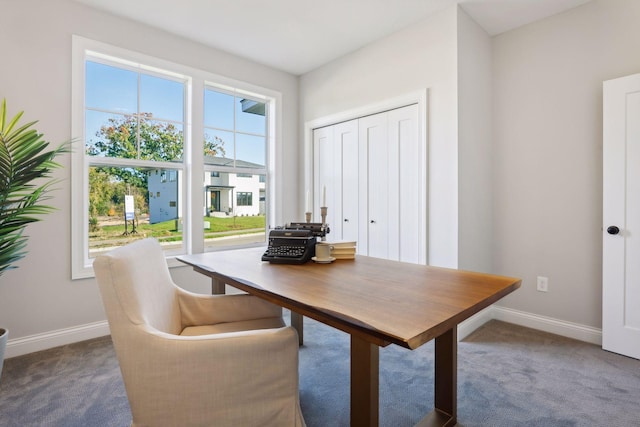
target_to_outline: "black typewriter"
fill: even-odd
[[[315,254],[316,235],[310,230],[288,229],[276,229],[269,232],[269,246],[262,256],[262,261],[267,261],[271,263],[292,264],[303,264],[310,260]]]

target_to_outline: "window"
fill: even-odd
[[[74,36],[73,73],[73,131],[77,144],[74,149],[72,169],[73,217],[73,278],[92,276],[91,261],[97,254],[145,236],[155,236],[169,255],[265,243],[269,201],[274,200],[268,188],[274,188],[268,177],[275,164],[272,157],[275,143],[275,113],[279,95],[266,89],[256,89],[245,84],[172,63]],[[253,193],[259,194],[259,202],[253,206]],[[194,117],[202,117],[202,123],[193,122]],[[125,214],[125,196],[128,204]]]
[[[266,180],[262,178],[267,175],[267,140],[269,115],[266,102],[247,93],[238,94],[213,84],[208,84],[205,89],[204,98],[205,158],[204,162],[205,170],[210,171],[210,180],[206,183],[205,212],[218,222],[233,222],[234,226],[243,230],[242,234],[233,239],[215,239],[215,231],[210,227],[205,233],[205,248],[235,245],[240,240],[246,243],[257,243],[265,241],[266,219],[264,203],[254,205],[252,194],[267,190]]]
[[[185,99],[190,81],[188,77],[151,70],[105,57],[87,55],[85,62],[84,109],[84,153],[89,175],[88,198],[88,257],[91,258],[102,252],[131,241],[141,233],[155,235],[169,248],[183,250],[182,232],[175,227],[184,207],[170,206],[169,200],[177,200],[180,190],[175,179],[169,183],[168,176],[185,175],[184,157]],[[133,196],[132,216],[124,216],[123,202],[125,196]],[[160,225],[169,239],[159,236]],[[155,192],[154,197],[144,197]]]
[[[252,204],[252,194],[254,193],[246,192],[239,192],[237,195],[237,202],[238,206],[251,206]]]

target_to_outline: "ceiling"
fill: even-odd
[[[419,21],[447,7],[458,4],[492,36],[583,4],[591,0],[178,0],[74,0],[81,3],[170,32],[215,48],[229,52],[295,75],[300,75]]]

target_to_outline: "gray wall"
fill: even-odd
[[[451,8],[426,21],[392,35],[301,77],[302,122],[395,96],[420,86],[430,89],[429,116],[430,263],[492,272],[524,278],[522,288],[498,303],[507,308],[593,328],[601,328],[602,90],[602,80],[640,72],[640,2],[633,0],[597,0],[490,39],[463,11]],[[549,293],[535,291],[537,275],[549,277]]]
[[[467,15],[462,9],[458,9],[457,48],[458,98],[458,209],[458,267],[463,269],[488,272],[492,271],[493,239],[492,215],[493,211],[493,190],[492,186],[493,170],[492,131],[492,65],[491,60],[492,42],[488,34]]]
[[[78,35],[254,84],[282,93],[283,111],[283,147],[284,163],[280,178],[282,185],[277,195],[281,206],[279,213],[285,218],[295,215],[298,170],[297,165],[298,94],[296,77],[178,37],[65,0],[47,1],[23,0],[4,2],[0,19],[0,38],[3,42],[3,64],[0,68],[0,96],[6,98],[11,113],[25,110],[25,120],[39,120],[37,128],[50,141],[57,143],[71,139],[71,60],[72,34]],[[18,264],[20,268],[7,272],[0,280],[0,326],[10,329],[10,342],[26,337],[40,337],[45,341],[47,333],[104,321],[105,317],[95,281],[91,279],[71,281],[71,221],[70,156],[59,159],[65,167],[55,175],[62,180],[50,203],[59,209],[44,221],[27,227],[29,255]],[[176,281],[187,289],[206,290],[208,281],[185,267],[171,269]]]
[[[524,278],[522,289],[500,302],[507,307],[597,328],[601,328],[602,182],[602,81],[640,72],[640,3],[636,0],[596,0],[582,6],[493,38],[493,115],[495,168],[494,183],[494,223],[495,241],[494,266],[496,271]],[[537,275],[549,277],[549,293],[536,292]]]
[[[302,123],[311,121],[387,100],[420,90],[428,89],[428,145],[429,205],[429,264],[456,267],[458,252],[457,196],[458,192],[457,102],[456,41],[457,16],[455,7],[451,7],[422,22],[409,27],[302,76],[300,80]]]
[[[38,128],[51,142],[69,140],[71,117],[71,34],[76,34],[280,91],[283,95],[283,186],[279,191],[283,218],[296,217],[304,189],[296,184],[302,180],[302,129],[308,121],[374,103],[423,88],[429,88],[430,263],[440,265],[471,267],[524,278],[523,287],[499,303],[508,308],[597,328],[601,327],[602,81],[640,72],[640,2],[633,0],[596,0],[580,7],[489,39],[467,16],[452,8],[304,75],[301,79],[177,37],[93,10],[67,0],[52,2],[23,0],[3,9],[0,28],[5,66],[0,68],[0,96],[7,98],[11,112],[26,110],[26,118],[40,120]],[[51,203],[59,209],[44,222],[28,227],[30,256],[0,279],[0,325],[10,328],[12,340],[105,321],[94,279],[70,281],[70,181],[69,158],[62,158],[65,168],[56,175],[64,180]],[[185,268],[171,270],[178,283],[192,290],[206,290],[207,280]],[[535,292],[535,276],[549,276],[549,293]]]

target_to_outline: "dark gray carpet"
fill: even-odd
[[[459,344],[458,356],[458,425],[466,427],[479,426],[640,426],[640,361],[606,352],[596,346],[492,320]],[[131,420],[129,409],[113,348],[109,336],[6,360],[0,384],[0,426],[128,426]],[[349,426],[349,340],[348,335],[305,318],[305,344],[300,351],[300,388],[302,409],[308,427]],[[433,408],[433,344],[429,343],[412,352],[393,345],[382,349],[380,355],[380,426],[412,426]]]

